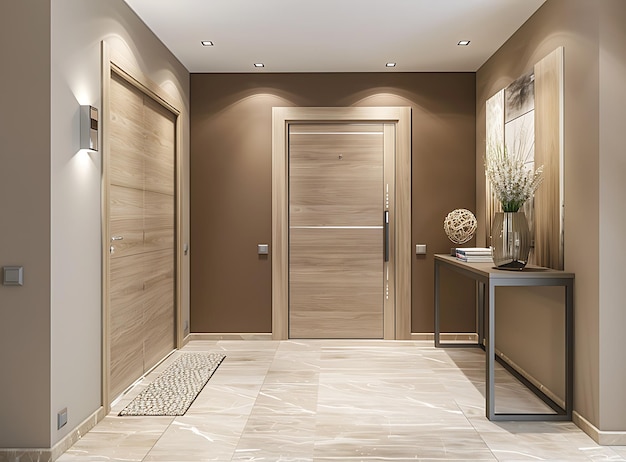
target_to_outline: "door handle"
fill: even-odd
[[[111,239],[111,241],[117,241],[125,239],[122,237],[124,236],[112,236]]]
[[[390,251],[390,230],[389,215],[389,211],[385,210],[384,213],[384,261],[389,263]]]

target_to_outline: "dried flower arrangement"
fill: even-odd
[[[501,202],[503,212],[517,212],[526,201],[533,196],[543,179],[543,165],[533,171],[526,166],[521,156],[507,152],[506,147],[499,145],[489,145],[487,151],[485,162],[486,175],[492,185],[496,198]]]

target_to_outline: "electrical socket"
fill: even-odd
[[[57,429],[60,429],[67,424],[68,418],[67,412],[67,408],[64,408],[64,409],[57,413]]]

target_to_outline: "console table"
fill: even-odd
[[[467,263],[449,255],[434,255],[435,284],[434,305],[435,313],[435,344],[436,348],[447,347],[482,347],[481,342],[484,337],[484,348],[486,352],[486,417],[493,421],[514,420],[571,420],[573,403],[573,296],[574,274],[541,267],[527,267],[522,271],[501,270],[494,268],[493,263]],[[563,286],[565,291],[565,409],[558,408],[555,413],[495,413],[495,388],[494,367],[496,355],[495,348],[495,289],[499,286]],[[479,343],[440,343],[440,270],[443,266],[476,281],[478,286],[477,306]],[[485,319],[487,323],[486,332],[482,332]]]

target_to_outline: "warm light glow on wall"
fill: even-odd
[[[93,181],[99,179],[99,155],[97,152],[81,149],[72,158],[68,166],[68,167],[72,173],[72,176],[81,187],[91,188]]]

